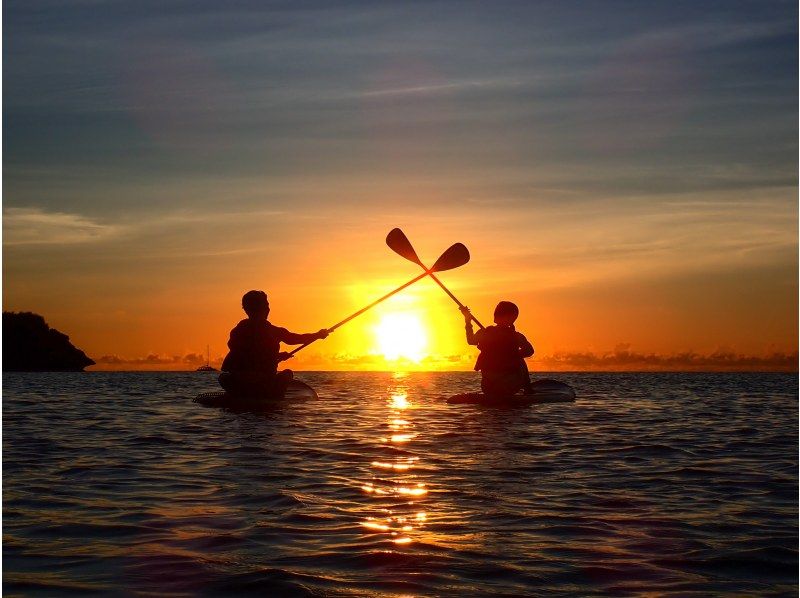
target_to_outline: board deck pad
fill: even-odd
[[[530,394],[517,394],[504,397],[490,397],[482,393],[477,392],[457,394],[447,398],[446,402],[450,404],[476,404],[490,406],[500,406],[504,407],[523,406],[538,404],[574,402],[576,395],[574,389],[565,383],[549,379],[541,379],[532,383],[534,392]]]
[[[298,380],[292,380],[283,396],[269,397],[241,397],[222,390],[202,393],[195,397],[194,402],[205,406],[235,409],[254,410],[271,406],[287,401],[319,398],[317,394],[312,387]]]

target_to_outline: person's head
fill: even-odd
[[[267,318],[270,310],[266,293],[262,291],[251,290],[242,296],[242,306],[249,318]]]
[[[497,305],[494,311],[494,322],[499,325],[503,325],[508,326],[513,324],[519,315],[519,308],[514,303],[506,301],[500,301]]]

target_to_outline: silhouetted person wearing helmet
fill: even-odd
[[[494,310],[494,325],[477,331],[473,331],[471,313],[465,306],[461,311],[465,317],[467,343],[479,347],[480,353],[474,368],[482,374],[481,387],[484,394],[495,397],[504,397],[515,394],[521,389],[526,393],[532,392],[529,374],[524,359],[534,354],[534,348],[524,335],[516,331],[514,323],[520,313],[516,304],[506,301],[501,301]]]
[[[291,357],[290,353],[280,352],[280,342],[295,345],[303,344],[328,337],[328,330],[322,329],[315,333],[301,334],[291,332],[284,328],[275,326],[267,320],[270,310],[267,295],[262,291],[253,290],[246,293],[242,299],[242,306],[248,317],[240,322],[231,332],[228,343],[229,351],[222,364],[223,373],[219,377],[220,384],[226,391],[243,396],[281,396],[293,377],[292,370],[277,371],[278,363]]]

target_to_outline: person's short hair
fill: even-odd
[[[264,305],[268,305],[268,301],[266,293],[262,291],[252,290],[244,294],[242,298],[242,306],[245,312],[250,315],[259,311]]]
[[[519,314],[519,309],[514,303],[507,301],[500,301],[497,305],[494,311],[494,317],[509,316],[516,320]]]

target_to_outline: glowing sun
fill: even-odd
[[[399,313],[385,315],[375,329],[380,351],[387,360],[394,360],[404,358],[417,362],[422,359],[424,350],[427,344],[427,337],[423,326],[419,318],[412,314]]]

